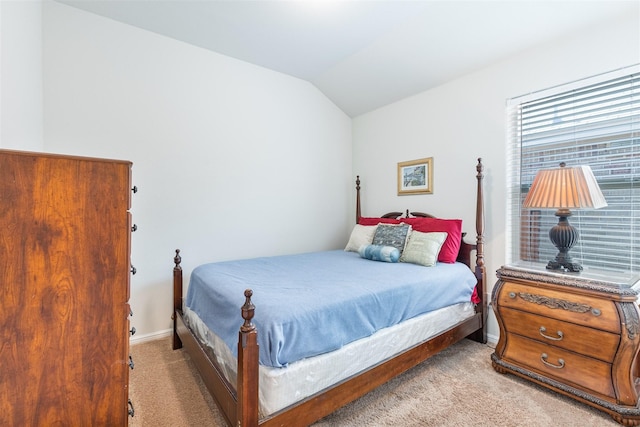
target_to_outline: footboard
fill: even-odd
[[[183,314],[183,274],[181,266],[180,250],[176,249],[176,254],[174,258],[173,281],[173,294],[174,311],[172,316],[173,322],[173,335],[172,346],[173,350],[184,348],[189,355],[196,368],[202,377],[204,383],[229,425],[236,425],[238,418],[239,406],[238,395],[235,388],[226,378],[222,370],[188,327]],[[258,375],[257,344],[255,344],[256,359],[252,364],[254,373],[243,371],[243,378],[254,377],[256,384],[251,386],[255,389],[256,397],[255,408],[255,423],[241,424],[248,426],[257,425],[257,396],[258,386],[257,381]],[[255,327],[252,340],[239,338],[239,343],[246,342],[255,343]],[[249,324],[253,314],[252,310],[249,318],[249,311],[242,310],[242,315],[248,317]],[[246,413],[247,404],[242,405]],[[249,361],[252,357],[247,357],[244,361]],[[241,329],[240,338],[244,334]],[[244,386],[243,390],[247,390],[247,386]],[[245,401],[252,401],[247,397]]]
[[[235,388],[226,380],[221,370],[198,341],[188,327],[183,317],[181,312],[176,312],[175,319],[174,340],[174,349],[184,348],[189,355],[193,363],[200,374],[206,387],[226,420],[228,425],[236,425],[238,400]]]

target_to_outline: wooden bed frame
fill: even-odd
[[[240,328],[238,345],[237,390],[227,381],[218,365],[208,354],[187,326],[183,317],[183,280],[180,250],[176,250],[173,273],[174,301],[174,319],[173,349],[185,348],[229,425],[250,427],[259,426],[302,426],[311,424],[349,403],[466,337],[486,344],[486,325],[487,305],[484,293],[485,274],[484,259],[484,219],[482,182],[483,178],[483,167],[480,157],[477,164],[476,243],[471,245],[463,241],[457,259],[471,268],[478,280],[477,293],[481,300],[477,305],[474,316],[457,324],[444,332],[364,371],[329,387],[322,391],[262,419],[258,416],[258,359],[257,330],[251,322],[255,308],[251,302],[252,290],[245,291],[246,302],[240,309],[244,323]],[[356,220],[361,219],[359,177],[356,182]],[[406,211],[406,215],[421,216],[431,216],[423,213]],[[400,217],[402,212],[394,212],[384,215],[388,217]],[[476,255],[475,263],[471,264],[471,254],[475,249]]]

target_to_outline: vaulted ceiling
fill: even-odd
[[[349,115],[353,117],[431,88],[504,59],[513,54],[624,14],[640,13],[640,1],[590,0],[504,1],[482,0],[457,1],[435,0],[341,0],[257,0],[56,0],[74,7],[245,61],[309,81]]]

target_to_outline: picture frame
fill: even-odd
[[[398,174],[398,195],[425,194],[433,194],[433,157],[429,157],[410,161],[400,162],[397,164]]]

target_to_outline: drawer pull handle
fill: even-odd
[[[129,355],[129,364],[128,364],[131,370],[135,369],[134,368],[134,363],[131,355]]]
[[[565,364],[565,361],[561,358],[558,359],[558,365],[553,364],[547,361],[548,356],[546,353],[542,353],[541,357],[540,358],[543,363],[545,365],[555,369],[560,369],[564,368]]]
[[[134,327],[132,327],[129,332],[130,332],[131,337],[132,336],[135,335],[136,331],[136,328]]]
[[[132,233],[133,232],[137,231],[137,227],[138,228],[136,224],[133,224],[131,228]]]
[[[137,272],[136,266],[135,268],[132,264],[131,267],[130,271],[132,275],[135,275]]]
[[[128,408],[128,414],[130,417],[134,417],[135,413],[135,410],[132,402],[129,398],[128,401],[129,410]]]
[[[557,337],[553,337],[545,334],[546,330],[547,329],[543,326],[539,327],[539,332],[541,336],[547,339],[555,341],[559,341],[563,339],[563,332],[561,331],[556,331]]]

